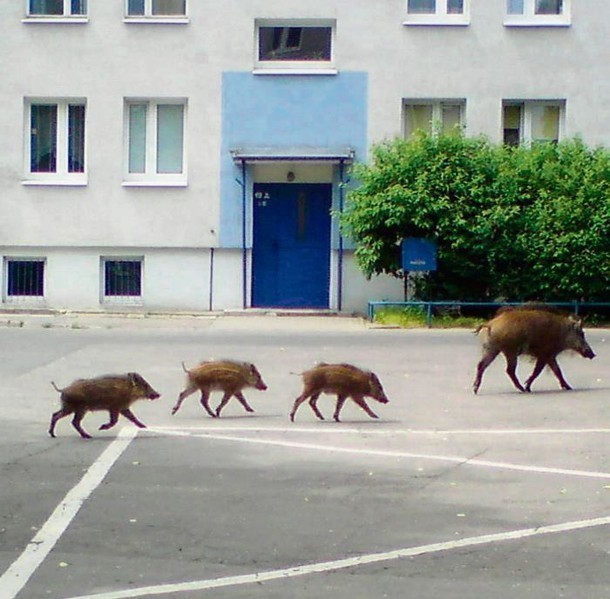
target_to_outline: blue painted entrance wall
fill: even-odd
[[[363,72],[340,72],[335,75],[255,75],[251,72],[227,72],[222,75],[222,128],[220,220],[219,245],[226,248],[242,248],[242,188],[236,181],[242,178],[241,169],[231,160],[230,149],[242,147],[271,147],[284,148],[294,146],[332,147],[349,146],[356,150],[356,160],[366,160],[367,138],[368,75]],[[247,246],[251,248],[252,212],[252,184],[248,180]]]
[[[252,278],[252,307],[312,308],[329,308],[330,250],[330,215],[332,188],[331,184],[254,184]]]

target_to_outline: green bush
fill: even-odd
[[[405,237],[423,237],[436,241],[438,248],[438,271],[417,279],[416,295],[424,299],[489,300],[555,300],[608,301],[610,296],[610,153],[604,148],[590,149],[579,140],[514,148],[493,145],[483,138],[467,138],[462,135],[422,135],[408,141],[398,140],[374,146],[371,165],[357,164],[352,171],[360,186],[347,194],[346,208],[340,219],[343,232],[356,242],[356,255],[361,269],[367,276],[384,273],[402,277],[400,243]]]

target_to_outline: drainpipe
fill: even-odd
[[[242,189],[242,306],[245,310],[247,306],[247,269],[246,226],[246,208],[247,202],[246,173],[246,161],[242,159],[242,179],[241,183]]]
[[[215,248],[211,246],[210,251],[210,262],[209,269],[210,273],[209,280],[209,311],[213,311],[213,298],[214,292],[213,288],[214,282],[214,256]]]
[[[338,266],[337,280],[338,282],[338,298],[337,302],[338,306],[338,311],[342,311],[343,281],[343,237],[339,228]],[[339,166],[339,211],[342,215],[344,204],[344,191],[343,186],[344,180],[344,161],[342,159]]]

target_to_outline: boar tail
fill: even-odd
[[[57,392],[61,393],[62,391],[62,389],[58,388],[53,380],[52,382],[51,380],[51,384]]]
[[[189,371],[186,367],[184,362],[185,361],[181,362],[182,367],[184,371],[184,372],[188,374],[189,372]]]
[[[478,335],[482,329],[486,328],[489,332],[490,328],[489,324],[485,323],[480,325],[473,331],[473,334]]]

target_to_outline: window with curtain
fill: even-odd
[[[28,14],[32,16],[83,16],[87,14],[87,0],[29,0],[28,5]]]
[[[32,102],[26,104],[29,111],[28,152],[28,174],[38,176],[46,173],[50,180],[85,172],[85,140],[86,108],[84,103],[67,101],[45,102]]]
[[[418,132],[449,134],[456,131],[462,126],[464,107],[464,101],[442,101],[405,101],[403,109],[405,138],[410,138]]]
[[[408,0],[408,12],[412,14],[435,14],[437,9],[436,2],[437,4],[437,0]]]
[[[504,101],[502,109],[503,131],[503,142],[508,145],[519,145],[520,143],[547,142],[555,143],[559,141],[561,136],[561,125],[565,108],[564,100],[546,101]]]
[[[186,0],[127,0],[127,16],[158,17],[175,17],[186,16]]]
[[[405,24],[444,25],[469,25],[469,14],[470,0],[408,0],[407,5],[407,12]]]
[[[552,22],[554,18],[560,17],[569,18],[570,0],[506,0],[506,11],[507,15],[534,19],[537,21],[544,20],[545,17],[549,18]]]
[[[185,178],[185,142],[184,138],[185,116],[185,102],[169,102],[158,100],[148,100],[144,101],[126,101],[126,180],[131,181],[161,181],[173,177]]]

